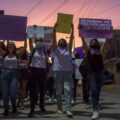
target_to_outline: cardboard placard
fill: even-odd
[[[44,27],[44,44],[47,45],[51,45],[53,42],[53,28],[51,27]]]
[[[43,40],[44,43],[42,44],[48,45],[52,44],[53,40],[53,28],[52,27],[44,26],[28,26],[27,28],[27,32],[28,38],[32,38],[33,40],[33,42],[36,38],[40,39],[38,38],[43,38],[44,42]]]
[[[56,32],[57,30],[57,32],[69,34],[71,31],[71,25],[73,21],[73,15],[70,14],[58,13],[57,24]]]
[[[111,20],[105,19],[94,19],[84,18],[80,18],[79,21],[79,36],[85,37],[88,38],[112,38],[113,36],[112,29],[113,31],[112,24]]]
[[[8,40],[21,41],[26,39],[26,29],[27,21],[27,17],[18,16],[4,15],[0,15],[0,39],[4,40]]]
[[[28,26],[27,28],[27,32],[28,38],[33,38],[31,39],[39,38],[37,39],[41,38],[44,38],[44,27],[42,26],[38,26],[34,25],[32,26]]]

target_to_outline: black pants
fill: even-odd
[[[40,95],[40,106],[39,106],[42,110],[44,107],[44,103],[45,99],[44,101],[45,90],[45,86],[46,74],[46,70],[41,68],[30,68],[30,77],[31,77],[29,85],[30,95],[31,110],[32,111],[34,111],[36,101],[36,97],[37,97],[39,93]]]
[[[49,97],[53,98],[51,97],[55,97],[55,93],[54,84],[54,79],[55,78],[51,77],[47,79],[46,88],[46,92],[48,92],[49,96]]]
[[[79,80],[74,78],[74,86],[73,95],[73,99],[76,100],[77,93],[77,89],[78,83]]]
[[[88,103],[89,103],[90,92],[89,81],[87,79],[83,78],[82,83],[82,88],[83,98],[83,102],[87,104]]]

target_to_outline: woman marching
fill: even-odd
[[[53,45],[54,49],[53,58],[53,69],[55,81],[56,92],[56,96],[57,102],[58,113],[63,113],[62,108],[62,98],[63,88],[64,90],[65,99],[66,109],[66,113],[68,117],[72,117],[73,116],[71,110],[72,91],[73,86],[72,71],[73,71],[72,69],[72,65],[71,61],[72,57],[72,45],[74,37],[74,29],[72,24],[72,29],[70,39],[69,45],[68,45],[66,40],[63,38],[62,38],[58,41],[58,45],[57,43],[56,36],[56,26],[58,25],[55,25],[54,30],[54,40]]]
[[[36,100],[37,96],[38,98],[38,93],[40,93],[40,101],[39,106],[42,112],[45,112],[45,98],[44,100],[45,93],[45,89],[46,77],[47,61],[47,53],[45,49],[45,46],[43,44],[43,40],[41,37],[40,39],[36,39],[35,42],[35,48],[33,48],[33,45],[31,39],[30,40],[30,45],[31,53],[29,61],[30,67],[31,77],[29,85],[30,95],[30,99],[31,109],[29,114],[28,117],[33,117],[35,108]]]
[[[92,100],[93,112],[92,119],[96,119],[99,118],[99,103],[100,97],[101,87],[103,79],[103,69],[104,67],[103,62],[103,58],[101,52],[100,45],[97,39],[92,39],[90,42],[90,44],[89,49],[86,43],[84,38],[82,38],[83,46],[85,50],[85,54],[90,68],[89,77],[89,83],[91,94]]]
[[[2,41],[4,42],[0,41],[0,108],[1,106],[1,101],[2,97],[1,88],[1,71],[3,63],[3,52],[5,52],[5,48],[4,41]]]
[[[6,48],[5,52],[1,50],[0,52],[2,53],[3,59],[3,68],[1,72],[1,83],[2,93],[3,103],[4,109],[3,116],[8,116],[9,112],[9,96],[11,101],[12,107],[12,112],[15,113],[17,112],[16,103],[16,96],[17,88],[18,78],[19,80],[18,75],[19,77],[18,66],[20,61],[18,59],[18,55],[16,49],[15,43],[13,42],[8,42]],[[19,51],[22,52],[22,51],[23,50]]]

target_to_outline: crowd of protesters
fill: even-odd
[[[47,94],[49,97],[49,101],[53,101],[56,102],[57,108],[57,112],[60,114],[64,113],[62,105],[62,97],[64,96],[65,100],[66,110],[66,115],[69,117],[73,117],[72,108],[72,104],[76,103],[77,90],[77,86],[82,82],[83,100],[87,107],[92,106],[93,112],[92,119],[97,119],[99,116],[99,106],[100,94],[103,78],[103,68],[104,70],[103,60],[99,43],[97,39],[92,39],[88,48],[84,38],[82,37],[83,48],[85,52],[84,59],[81,59],[78,51],[72,51],[73,44],[74,38],[74,24],[71,25],[71,31],[69,43],[63,38],[60,39],[57,44],[56,33],[56,28],[57,24],[55,24],[53,32],[53,45],[47,47],[43,45],[44,39],[40,38],[40,39],[35,38],[35,48],[32,39],[29,39],[29,45],[28,47],[26,39],[24,42],[24,47],[16,48],[15,42],[8,41],[6,46],[4,42],[0,42],[0,96],[3,103],[3,110],[4,108],[3,116],[9,116],[9,98],[11,102],[13,114],[16,114],[19,107],[24,106],[24,99],[29,97],[30,101],[30,111],[28,115],[29,117],[33,117],[35,113],[35,105],[39,105],[39,107],[42,112],[46,112],[45,105],[45,95]],[[27,51],[27,47],[30,48],[30,52]],[[89,101],[91,96],[91,102]],[[39,100],[39,104],[38,103]]]

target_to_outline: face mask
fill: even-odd
[[[91,45],[90,47],[94,49],[98,49],[99,48],[98,45]]]
[[[66,43],[60,43],[59,46],[61,48],[66,48],[67,47]]]
[[[42,47],[42,44],[39,42],[36,43],[36,48],[39,49]]]

